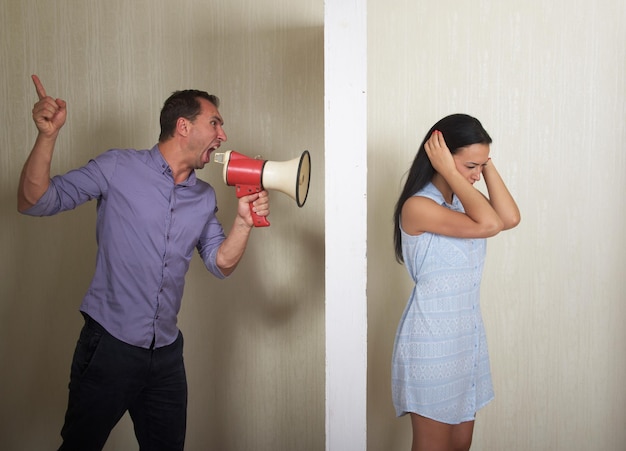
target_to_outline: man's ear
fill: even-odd
[[[190,121],[187,119],[183,117],[179,117],[176,123],[176,130],[180,135],[185,137],[188,136],[189,132],[189,127]]]

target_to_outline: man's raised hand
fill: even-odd
[[[32,75],[32,79],[38,96],[38,101],[34,106],[32,112],[33,119],[40,133],[50,137],[56,136],[65,122],[67,113],[66,108],[66,102],[60,99],[55,99],[47,95],[45,89],[37,75]]]

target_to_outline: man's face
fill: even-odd
[[[201,169],[206,164],[210,162],[212,152],[220,147],[221,143],[226,141],[227,137],[223,129],[223,120],[216,106],[205,99],[199,99],[201,106],[201,112],[190,125],[189,138],[189,149],[193,154],[195,159],[194,166],[195,169]]]

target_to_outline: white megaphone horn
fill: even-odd
[[[286,194],[296,201],[298,207],[302,207],[307,199],[310,181],[310,154],[306,149],[300,157],[288,161],[278,162],[264,160],[260,157],[252,158],[231,150],[225,152],[215,153],[214,162],[224,164],[223,175],[224,183],[236,187],[236,194],[238,198],[264,190],[277,190]],[[259,216],[254,213],[250,204],[250,210],[254,221],[254,225],[258,227],[269,226],[269,222],[266,217]]]

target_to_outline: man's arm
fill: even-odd
[[[269,216],[269,197],[267,191],[263,191],[249,196],[245,196],[239,199],[237,216],[229,233],[218,249],[216,259],[216,264],[224,275],[228,276],[235,270],[245,251],[251,231],[254,227],[249,204],[252,201],[255,213],[261,216]]]
[[[47,190],[50,180],[50,167],[55,144],[59,132],[66,120],[66,102],[60,99],[55,99],[47,95],[45,90],[37,75],[32,76],[39,100],[35,105],[32,112],[33,119],[38,130],[38,135],[32,150],[23,167],[18,187],[18,200],[17,205],[18,211],[22,212],[33,206]]]

